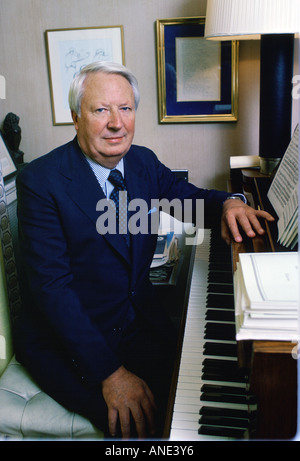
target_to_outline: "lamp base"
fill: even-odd
[[[266,158],[260,157],[260,172],[263,174],[267,175],[271,175],[275,169],[279,164],[281,160],[281,158]]]
[[[294,34],[268,34],[261,37],[261,62],[260,85],[260,122],[259,155],[261,159],[261,171],[265,174],[271,174],[284,154],[289,144],[291,137],[292,103],[292,89],[293,67],[294,45]]]

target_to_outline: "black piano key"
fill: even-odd
[[[240,383],[244,383],[248,382],[248,375],[243,369],[239,368],[237,362],[225,360],[221,361],[222,360],[207,359],[207,358],[203,360],[202,375],[202,381],[219,381]]]
[[[210,392],[208,393],[204,393],[200,396],[200,400],[203,401],[207,401],[227,403],[244,405],[255,404],[254,400],[253,400],[242,395],[227,394],[217,393],[219,392],[212,393],[214,392]]]
[[[248,373],[247,373],[243,370],[242,370],[231,368],[225,369],[227,368],[217,368],[211,367],[205,364],[202,368],[203,379],[206,380],[208,379],[212,381],[211,377],[219,381],[222,380],[237,382],[246,382],[249,378]]]
[[[248,421],[255,420],[256,416],[256,412],[252,411],[251,412],[244,410],[237,409],[227,408],[214,407],[202,406],[199,411],[200,416],[201,415],[216,415],[225,417],[230,418],[241,418]]]
[[[217,271],[213,271],[208,273],[208,283],[223,283],[232,284],[232,274],[228,272]]]
[[[230,261],[231,253],[231,249],[221,240],[217,238],[213,238],[213,235],[212,238],[212,242],[210,250],[210,259],[215,258],[220,261],[220,258],[221,254],[222,254],[227,257],[226,261]]]
[[[228,340],[234,341],[236,336],[236,329],[234,324],[221,324],[210,322],[208,322],[205,328],[205,333],[204,338],[206,339],[217,340]]]
[[[201,375],[201,378],[205,381],[221,382],[225,382],[232,383],[232,382],[239,383],[246,383],[247,381],[246,377],[240,376],[234,376],[223,374],[223,375],[216,373],[215,373],[206,372]]]
[[[206,415],[200,417],[199,422],[200,425],[207,425],[215,426],[228,427],[242,429],[247,429],[249,425],[249,424],[248,420],[236,418],[228,418],[217,415]]]
[[[235,334],[236,333],[235,324],[229,323],[222,323],[214,321],[207,321],[206,325],[205,326],[205,332],[209,335],[210,331],[213,335],[214,334],[218,335],[219,339],[230,340],[235,340],[236,337]]]
[[[223,322],[230,322],[234,323],[235,321],[235,315],[234,311],[228,310],[223,310],[217,309],[219,310],[211,309],[207,309],[205,319],[207,320]]]
[[[207,288],[207,293],[224,294],[232,294],[233,292],[233,288],[231,284],[222,284],[210,283]]]
[[[204,344],[204,348],[203,353],[206,357],[207,355],[211,356],[224,356],[236,358],[237,356],[237,345],[235,344],[213,343],[208,342]]]
[[[217,359],[205,358],[202,363],[203,367],[214,370],[221,370],[219,371],[226,370],[231,372],[235,372],[244,373],[244,369],[239,367],[238,362],[236,361],[230,361],[222,359]]]
[[[218,437],[227,437],[235,439],[243,439],[245,435],[245,430],[243,429],[237,429],[227,428],[208,426],[201,426],[197,432],[201,435],[213,436]]]
[[[250,395],[248,391],[243,387],[228,386],[212,384],[203,384],[201,388],[201,392],[212,393],[216,393],[234,395]]]
[[[215,260],[210,260],[208,264],[208,269],[211,271],[219,271],[232,273],[232,265],[230,261],[227,261],[226,257],[222,259],[224,260],[213,259]]]
[[[204,384],[201,388],[201,393],[200,400],[204,401],[208,401],[228,403],[234,403],[248,405],[255,404],[256,402],[255,396],[247,391],[243,388],[236,387],[230,386],[220,386],[216,385]]]
[[[206,300],[206,304],[208,308],[215,308],[230,309],[234,309],[234,297],[233,295],[229,295],[215,294],[209,293],[207,296]]]
[[[213,373],[222,375],[225,374],[235,376],[244,376],[248,377],[246,372],[243,368],[239,368],[236,364],[236,367],[230,366],[219,366],[212,364],[206,362],[206,359],[204,359],[202,369],[203,372]],[[228,363],[228,365],[232,363],[237,364],[237,361],[227,360],[224,361]]]

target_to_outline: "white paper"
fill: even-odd
[[[5,177],[12,173],[16,171],[16,168],[12,159],[3,140],[1,134],[0,136],[0,165],[3,177]]]
[[[270,252],[268,253],[248,253],[240,254],[240,259],[242,271],[245,281],[245,285],[248,296],[252,305],[260,305],[265,306],[272,305],[275,307],[293,305],[298,308],[299,286],[298,256],[297,252]]]
[[[177,87],[177,101],[221,101],[221,67],[220,63],[221,51],[221,47],[220,43],[210,42],[201,37],[193,37],[181,38],[179,36],[176,40],[176,65]]]
[[[299,337],[298,319],[299,315],[299,261],[297,252],[279,253],[243,253],[239,255],[240,260],[237,264],[237,268],[234,274],[234,287],[236,334],[236,340],[242,340],[250,339],[271,340],[296,341]]]
[[[283,211],[287,206],[290,200],[290,197],[297,192],[298,186],[298,160],[299,154],[298,149],[299,129],[299,125],[298,125],[293,135],[292,139],[284,156],[281,162],[277,172],[272,182],[270,189],[268,193],[268,197],[274,208],[278,216],[282,215]]]
[[[295,130],[291,141],[274,178],[268,193],[268,197],[278,216],[278,241],[283,245],[287,247],[291,246],[293,248],[296,244],[298,240],[298,179],[299,169],[298,165],[299,161],[299,152],[298,148],[299,144],[299,124]]]

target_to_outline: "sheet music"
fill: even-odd
[[[271,186],[267,195],[279,218],[278,225],[278,239],[281,243],[286,245],[291,243],[291,235],[295,235],[295,229],[298,219],[298,164],[299,152],[298,148],[299,144],[299,125],[297,125],[291,141],[272,182]]]

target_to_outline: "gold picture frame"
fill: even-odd
[[[157,72],[158,90],[159,123],[229,122],[235,122],[238,118],[238,41],[232,41],[219,42],[204,40],[205,16],[194,17],[162,19],[156,21]]]
[[[70,84],[74,76],[84,66],[94,61],[110,61],[117,62],[121,64],[125,64],[124,53],[124,36],[123,25],[115,26],[46,30],[45,33],[48,64],[53,122],[54,125],[68,125],[73,124],[68,103],[68,95]]]

